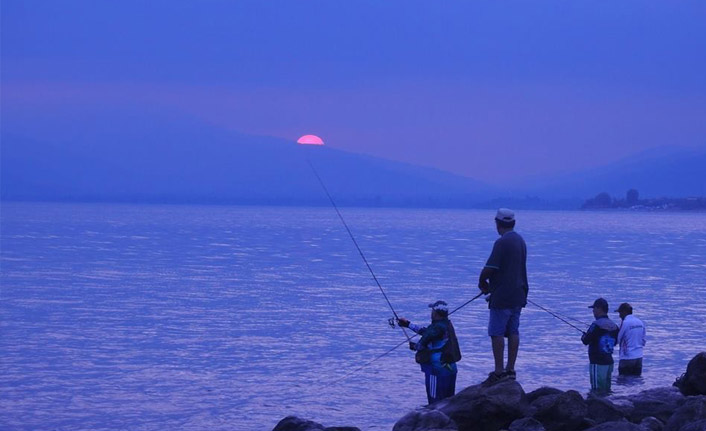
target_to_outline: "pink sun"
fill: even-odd
[[[323,140],[319,137],[315,135],[304,135],[297,140],[297,143],[303,145],[324,145],[324,144]]]

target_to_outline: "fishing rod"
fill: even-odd
[[[567,319],[581,324],[587,327],[591,325],[589,324],[584,321],[580,319],[575,318],[559,312],[553,310],[554,312],[555,313],[560,316]]]
[[[390,326],[394,327],[394,322],[395,321],[399,321],[399,317],[388,297],[381,285],[373,270],[353,234],[341,213],[332,196],[329,192],[322,179],[315,168],[312,162],[307,158],[306,160],[335,210],[339,218],[344,226],[361,257],[372,276],[376,284],[386,301],[394,316],[394,320],[389,319]],[[404,328],[400,326],[405,336],[408,343],[411,339]]]
[[[582,334],[585,333],[585,330],[579,328],[558,315],[557,313],[551,311],[532,301],[528,299],[527,300],[528,302],[537,307],[548,313],[554,317],[558,319],[575,329],[582,333]]]
[[[397,349],[401,346],[419,335],[419,334],[414,333],[410,339],[405,341],[401,342],[378,356],[345,374],[345,375],[330,383],[333,384],[340,382],[380,359],[388,355]],[[482,292],[480,293],[448,313],[450,315],[458,311],[477,299],[485,293]]]
[[[460,306],[449,312],[448,315],[454,314],[456,312],[467,305],[474,301],[486,293],[483,292],[481,292]]]

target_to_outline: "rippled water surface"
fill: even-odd
[[[296,414],[328,425],[353,425],[372,430],[387,430],[409,410],[425,402],[423,376],[409,351],[402,348],[339,382],[340,377],[404,340],[401,330],[388,328],[390,312],[332,208],[292,208],[2,203],[0,337],[0,429],[15,430],[269,430],[285,415]],[[615,393],[624,394],[672,383],[695,353],[706,348],[706,214],[519,211],[517,229],[527,240],[530,298],[538,304],[587,323],[592,317],[586,306],[599,296],[607,297],[612,308],[628,300],[649,328],[643,379],[614,383]],[[441,298],[457,306],[476,294],[476,278],[496,238],[491,211],[367,209],[346,208],[342,211],[398,312],[421,324],[428,320],[427,302]],[[527,391],[543,385],[588,391],[587,356],[579,332],[532,305],[523,311],[518,379]],[[453,316],[464,355],[459,367],[458,387],[479,383],[492,368],[485,303],[477,300]]]

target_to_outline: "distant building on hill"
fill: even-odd
[[[592,209],[623,209],[652,211],[657,210],[688,211],[706,211],[706,197],[670,198],[639,199],[639,192],[635,189],[631,189],[627,191],[625,199],[612,198],[607,192],[601,192],[593,198],[586,200],[581,207],[581,209],[591,210]]]

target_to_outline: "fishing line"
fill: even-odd
[[[307,158],[307,162],[311,168],[319,183],[322,187],[332,205],[358,251],[365,264],[372,276],[380,291],[383,295],[396,320],[398,321],[399,317],[370,265],[364,254],[358,244],[353,234],[341,213],[334,200],[314,166],[312,162]],[[401,327],[407,342],[412,340],[405,329]],[[394,326],[393,321],[390,319],[391,326]]]
[[[330,384],[334,384],[346,379],[347,378],[380,359],[388,355],[407,342],[411,341],[411,338],[417,337],[419,334],[414,333],[410,339],[405,341],[401,342],[395,346],[383,353],[377,356],[371,360],[365,363],[353,370],[347,373],[343,376],[335,380]],[[458,311],[464,307],[477,299],[485,293],[482,292],[477,295],[456,308],[448,313],[448,316]]]
[[[537,307],[545,311],[556,318],[582,333],[585,333],[585,330],[579,328],[558,315],[558,314],[551,311],[528,299],[527,300],[528,302]]]
[[[417,337],[419,334],[414,333],[409,340],[403,341],[386,351],[365,363],[347,373],[341,377],[329,383],[334,384],[346,379],[352,375],[355,374],[366,367],[388,355],[413,338]],[[577,327],[565,320],[556,313],[551,311],[528,299],[526,301],[548,313],[572,327],[578,330],[579,332],[584,333],[585,331]],[[483,295],[484,295],[483,291],[448,313],[451,315],[463,308]]]

